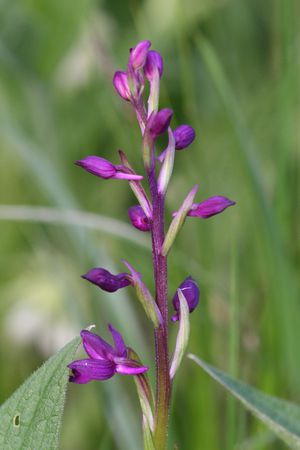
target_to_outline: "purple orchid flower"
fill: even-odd
[[[116,91],[120,96],[122,98],[127,101],[131,101],[131,95],[130,88],[129,86],[127,73],[123,71],[116,71],[113,78],[113,84]]]
[[[143,366],[139,363],[128,358],[128,351],[121,334],[109,324],[108,328],[112,335],[114,341],[115,347],[113,347],[105,341],[99,336],[87,330],[81,330],[81,335],[83,346],[89,358],[74,361],[68,365],[72,372],[68,381],[79,384],[84,384],[94,380],[106,380],[110,378],[116,373],[124,375],[138,375],[147,371],[149,367]]]
[[[93,268],[88,272],[81,277],[97,286],[103,290],[107,292],[111,292],[111,293],[128,286],[131,284],[130,275],[126,273],[120,273],[116,275],[111,274],[109,271],[103,268]]]
[[[183,124],[178,127],[174,130],[175,146],[176,150],[181,150],[187,147],[194,141],[195,137],[196,136],[195,131],[191,126]]]
[[[182,292],[187,301],[190,313],[196,308],[199,303],[200,294],[200,290],[198,284],[193,278],[189,276],[180,284],[179,288]],[[174,322],[179,320],[180,303],[177,290],[172,301],[174,308],[176,312],[170,319]]]
[[[190,145],[191,145],[194,140],[196,135],[194,130],[191,126],[182,124],[173,131],[173,133],[175,141],[175,149],[178,150],[182,150],[186,148]],[[157,159],[161,162],[163,162],[166,154],[166,148],[158,157]]]
[[[173,111],[172,110],[168,108],[164,108],[157,112],[158,113],[153,113],[149,118],[147,126],[149,132],[153,139],[155,139],[161,134],[165,133],[167,130],[170,124],[173,115]]]
[[[101,157],[95,156],[88,156],[84,158],[75,162],[75,164],[83,168],[87,171],[101,178],[106,179],[111,179],[109,178],[118,179],[125,179],[131,181],[138,180],[142,180],[143,176],[138,175],[134,173],[124,166],[122,165],[114,165],[109,161]]]
[[[226,197],[222,196],[215,196],[207,199],[200,203],[193,204],[187,216],[196,217],[200,217],[205,219],[213,216],[218,214],[222,212],[229,207],[235,205],[236,203]]]
[[[128,214],[131,222],[134,227],[141,231],[146,232],[151,230],[149,229],[151,229],[149,220],[145,213],[143,209],[140,205],[134,205],[128,209]]]
[[[146,62],[147,55],[150,47],[152,43],[148,40],[144,40],[144,41],[139,42],[134,48],[130,49],[129,64],[132,68],[134,70],[138,70],[143,68]]]
[[[229,207],[234,205],[237,203],[223,196],[214,196],[207,199],[200,203],[193,203],[187,215],[191,217],[200,217],[206,219],[222,212]],[[171,214],[174,218],[177,214],[177,210]]]
[[[158,71],[159,76],[161,79],[163,72],[163,61],[162,57],[159,52],[152,50],[148,52],[145,66],[144,67],[144,72],[147,79],[151,82],[153,79],[155,75],[156,71]]]

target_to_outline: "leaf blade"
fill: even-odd
[[[189,353],[188,357],[201,367],[207,373],[233,395],[249,410],[266,425],[291,448],[300,449],[300,407],[287,401],[283,400],[267,395],[252,387],[231,377],[225,373],[206,363],[194,355]]]
[[[33,448],[46,448],[50,450],[58,449],[59,434],[65,399],[65,394],[68,381],[68,370],[67,365],[73,358],[80,341],[79,336],[64,347],[56,354],[50,358],[25,381],[0,408],[0,448],[4,448],[7,450],[29,450]]]

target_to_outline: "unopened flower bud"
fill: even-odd
[[[112,274],[107,270],[103,268],[94,268],[81,277],[97,286],[103,290],[109,292],[114,292],[131,284],[130,275],[126,273],[122,273],[115,275]]]
[[[187,147],[194,141],[195,137],[195,131],[191,126],[187,125],[181,125],[178,127],[173,131],[175,139],[175,146],[176,150],[181,150]]]
[[[147,79],[151,82],[153,79],[157,70],[158,73],[160,78],[162,77],[163,71],[163,60],[161,56],[157,51],[152,50],[148,52],[146,62],[144,68],[144,72]]]
[[[109,161],[103,158],[96,156],[88,156],[84,158],[75,162],[75,164],[81,167],[87,171],[101,178],[106,179],[114,178],[114,179],[137,180],[142,180],[143,176],[138,175],[127,169],[127,167],[121,165],[115,166]]]
[[[88,156],[83,159],[75,161],[75,164],[83,168],[87,171],[93,174],[102,178],[107,179],[112,178],[116,174],[116,170],[114,165],[106,159],[96,156]]]
[[[199,302],[200,292],[198,285],[195,280],[191,277],[187,277],[181,284],[178,289],[183,293],[186,300],[188,304],[190,314],[195,308],[196,308]],[[177,291],[173,298],[172,302],[176,313],[172,316],[171,320],[175,322],[179,320],[180,303],[178,295],[178,291]]]
[[[123,71],[116,71],[113,78],[113,83],[114,87],[117,92],[121,97],[122,98],[127,101],[130,101],[131,97],[131,95],[128,80],[127,73]]]
[[[196,217],[200,217],[205,219],[220,213],[229,207],[235,205],[235,202],[223,196],[215,196],[207,199],[200,203],[193,204],[188,214],[188,216]]]
[[[153,139],[155,139],[161,134],[165,133],[167,130],[170,124],[173,115],[173,111],[170,109],[166,108],[156,112],[158,113],[153,113],[149,119],[148,125],[147,126],[150,134]]]
[[[152,43],[148,40],[144,40],[139,43],[132,49],[130,51],[129,63],[131,67],[135,70],[137,70],[143,68],[145,64],[147,56],[147,54]]]
[[[131,207],[128,209],[128,214],[130,219],[133,226],[141,231],[145,232],[150,231],[150,225],[149,220],[145,213],[143,209],[140,205],[136,205]]]

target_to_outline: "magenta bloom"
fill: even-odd
[[[223,196],[215,196],[207,199],[200,203],[193,204],[191,209],[188,214],[188,216],[196,217],[200,217],[205,219],[220,213],[229,207],[235,205],[235,202]]]
[[[131,207],[128,209],[128,214],[131,222],[133,226],[141,231],[145,232],[150,231],[150,225],[149,220],[145,213],[143,209],[140,205],[136,205]]]
[[[84,158],[75,162],[75,164],[83,168],[87,171],[101,178],[106,179],[111,179],[109,178],[118,179],[135,180],[139,180],[143,179],[143,176],[138,175],[128,170],[125,166],[119,165],[114,165],[109,161],[101,157],[95,156],[88,156]]]
[[[116,71],[113,78],[113,83],[114,87],[117,92],[124,100],[129,101],[131,100],[131,94],[129,86],[128,81],[127,73],[123,71]]]
[[[175,146],[176,150],[181,150],[187,147],[194,141],[195,137],[195,131],[191,126],[187,125],[180,125],[180,126],[176,128],[173,132],[175,140]]]
[[[136,375],[146,372],[148,368],[128,358],[128,351],[121,334],[110,325],[108,327],[112,335],[114,341],[115,347],[113,347],[105,341],[99,336],[87,330],[81,330],[81,335],[83,346],[89,358],[81,360],[74,361],[67,366],[73,371],[68,380],[78,384],[84,384],[94,380],[106,380],[112,377],[116,372],[125,375]]]
[[[222,212],[229,207],[234,205],[237,203],[223,196],[215,196],[207,199],[200,203],[194,203],[191,208],[187,215],[193,217],[200,217],[206,219]],[[172,217],[176,217],[177,211],[172,213]]]
[[[126,273],[122,273],[115,275],[112,274],[107,270],[103,268],[94,268],[81,277],[83,278],[107,292],[111,292],[111,293],[128,286],[131,284],[130,275]]]
[[[149,49],[152,43],[148,40],[144,40],[144,41],[139,42],[134,48],[130,49],[129,64],[135,71],[144,67]]]
[[[182,292],[188,304],[189,310],[191,312],[196,308],[199,302],[200,295],[200,291],[199,287],[197,283],[193,278],[189,276],[180,284],[179,288]],[[174,308],[176,312],[170,319],[174,322],[179,320],[180,301],[179,300],[177,291],[172,300]]]
[[[151,115],[148,122],[147,127],[153,139],[155,139],[161,134],[165,133],[167,130],[170,124],[173,115],[173,111],[169,108],[165,108]]]
[[[144,71],[146,78],[150,81],[152,81],[155,75],[156,71],[158,71],[159,76],[161,79],[163,72],[163,61],[162,57],[159,52],[152,50],[148,52],[145,66],[144,67]]]

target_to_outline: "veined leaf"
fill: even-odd
[[[68,381],[68,370],[67,366],[72,360],[80,341],[79,337],[73,340],[52,357],[26,380],[4,404],[0,408],[0,448],[7,450],[25,450],[42,449],[53,450],[58,448],[59,435],[65,399],[66,388]]]
[[[231,377],[225,373],[204,362],[193,354],[187,356],[194,361],[212,377],[233,395],[249,410],[258,418],[263,422],[287,444],[294,449],[300,449],[300,407],[287,401],[283,400],[267,395],[252,387]]]

